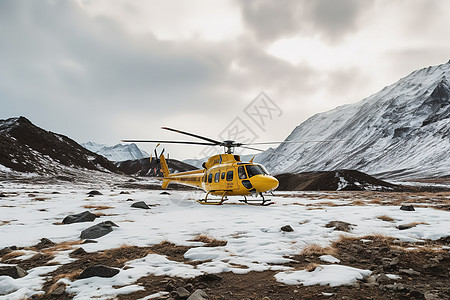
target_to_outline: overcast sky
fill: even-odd
[[[0,0],[0,119],[23,115],[40,127],[69,136],[78,142],[92,141],[112,145],[125,138],[193,140],[159,128],[166,126],[220,139],[237,128],[248,130],[245,138],[256,142],[284,140],[295,127],[312,115],[341,105],[359,101],[417,69],[447,62],[450,58],[450,2],[446,0],[364,0],[222,1],[198,0],[184,1],[110,0],[62,0],[34,1]],[[202,156],[203,147],[170,145],[165,148],[172,156],[183,159]],[[150,151],[155,145],[138,145]]]

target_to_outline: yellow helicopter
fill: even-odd
[[[245,198],[239,201],[249,204],[253,202],[259,202],[260,205],[269,205],[273,203],[269,200],[265,199],[263,193],[272,191],[277,188],[279,183],[277,179],[269,174],[263,166],[253,162],[253,158],[248,162],[242,162],[239,155],[233,154],[234,148],[239,147],[254,150],[263,151],[247,145],[262,144],[273,144],[271,143],[258,143],[248,144],[238,143],[231,140],[227,140],[222,142],[206,137],[166,127],[161,127],[164,129],[204,140],[205,142],[171,141],[141,140],[121,140],[124,142],[139,142],[162,143],[219,146],[224,146],[225,153],[212,156],[207,161],[203,163],[203,169],[191,171],[170,174],[166,160],[162,152],[159,159],[164,177],[160,178],[163,181],[162,188],[167,188],[170,182],[174,182],[196,187],[203,189],[206,193],[205,198],[197,201],[202,204],[221,205],[229,198],[226,196],[242,196]],[[207,196],[212,195],[221,196],[220,201],[209,201]],[[260,195],[262,200],[247,200],[248,195]]]

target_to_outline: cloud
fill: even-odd
[[[337,1],[320,0],[312,1],[305,0],[301,1],[292,0],[279,2],[267,0],[259,1],[250,1],[242,0],[240,3],[244,20],[250,31],[254,33],[257,38],[265,42],[269,42],[286,37],[297,35],[305,35],[310,36],[319,35],[330,41],[340,40],[357,29],[358,22],[361,14],[372,5],[372,1],[343,0]]]

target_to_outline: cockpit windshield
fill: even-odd
[[[257,164],[253,165],[246,165],[247,175],[248,173],[249,178],[253,177],[253,176],[262,174],[264,175],[268,173],[259,165],[255,165]]]

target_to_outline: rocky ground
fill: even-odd
[[[222,206],[203,206],[194,202],[199,192],[170,190],[168,195],[152,189],[153,181],[106,178],[92,190],[92,180],[79,184],[53,178],[35,178],[29,181],[12,177],[0,183],[0,295],[0,299],[114,299],[357,299],[450,299],[449,281],[450,253],[449,221],[450,193],[446,192],[277,192],[273,198],[275,204],[268,207],[240,205],[236,202]],[[69,223],[65,217],[87,210],[94,216],[83,215],[84,222]],[[362,274],[349,279],[344,285],[335,281],[346,277],[350,266]],[[343,267],[342,272],[326,273],[330,266]],[[94,235],[80,238],[84,231]],[[100,230],[106,230],[103,236],[96,236]],[[87,230],[98,225],[101,229]],[[142,206],[132,206],[140,201]]]

